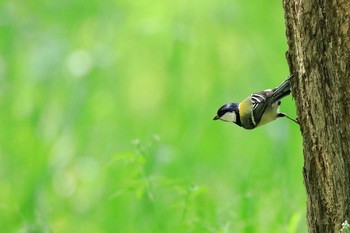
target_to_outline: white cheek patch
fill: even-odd
[[[222,115],[220,119],[224,121],[231,122],[236,122],[236,113],[234,112],[229,112],[225,113],[223,116]]]

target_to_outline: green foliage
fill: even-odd
[[[284,55],[286,48],[282,7],[280,2],[257,1],[250,3],[239,1],[122,1],[80,1],[5,0],[0,3],[0,213],[0,232],[226,232],[305,232],[305,197],[302,176],[302,154],[300,133],[297,125],[284,119],[249,132],[233,125],[211,121],[217,110],[224,102],[239,101],[252,92],[277,86],[289,74]],[[295,111],[291,98],[286,98],[282,105],[282,110],[292,116]]]
[[[350,231],[350,226],[347,220],[345,220],[342,224],[341,233],[349,233]]]

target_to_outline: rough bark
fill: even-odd
[[[285,12],[286,32],[288,44],[287,58],[291,73],[297,74],[296,78],[292,80],[292,93],[296,101],[297,113],[303,138],[304,158],[303,174],[307,193],[307,213],[308,231],[314,233],[340,232],[341,225],[345,220],[350,221],[350,0],[284,0],[283,5]]]

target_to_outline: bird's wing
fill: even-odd
[[[255,125],[258,125],[263,115],[271,97],[273,93],[273,91],[271,90],[266,90],[264,91],[258,92],[251,95],[251,100],[253,105],[252,116]]]

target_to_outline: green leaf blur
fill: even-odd
[[[282,5],[279,1],[256,1],[252,2],[220,0],[186,1],[110,1],[3,0],[0,5],[0,232],[118,232],[122,233],[185,232],[245,233],[262,232],[305,232],[305,197],[302,174],[302,142],[298,125],[286,119],[281,119],[250,132],[229,123],[211,121],[217,110],[225,102],[240,101],[252,92],[276,87],[289,73],[285,57],[286,43]],[[290,96],[282,102],[282,110],[296,118],[294,102]]]

